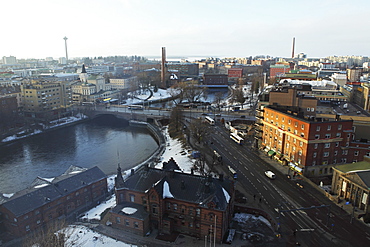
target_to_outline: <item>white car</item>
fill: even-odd
[[[265,175],[269,178],[271,179],[275,179],[276,176],[275,175],[272,171],[268,170],[269,171],[265,171]]]

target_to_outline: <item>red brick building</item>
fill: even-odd
[[[53,221],[70,217],[74,217],[78,214],[91,208],[97,205],[98,202],[104,200],[107,195],[107,184],[106,175],[97,167],[88,169],[71,166],[64,174],[52,179],[47,179],[38,177],[29,188],[6,196],[0,195],[0,232],[9,234],[13,238],[25,236],[26,234],[42,227]]]
[[[226,74],[204,74],[203,77],[203,84],[206,85],[228,85],[228,75]]]
[[[221,177],[219,178],[206,177],[183,173],[174,171],[173,165],[177,166],[173,159],[169,161],[168,165],[164,165],[163,169],[156,169],[145,166],[136,171],[132,171],[132,175],[124,181],[122,177],[120,167],[118,170],[115,193],[116,193],[117,206],[110,211],[109,219],[113,227],[133,232],[140,235],[144,235],[152,229],[158,229],[158,233],[169,234],[174,234],[179,233],[201,238],[212,236],[216,235],[216,241],[221,241],[225,234],[232,219],[232,214],[234,199],[234,182]]]
[[[332,166],[336,164],[353,162],[355,152],[349,151],[353,137],[353,120],[334,120],[314,118],[305,118],[297,112],[293,112],[287,108],[268,106],[263,109],[262,124],[263,122],[262,146],[268,150],[270,155],[276,154],[280,159],[284,159],[290,165],[298,171],[309,177],[317,176],[332,175]]]
[[[228,69],[228,77],[235,78],[241,78],[243,75],[243,69],[241,68],[232,68]]]

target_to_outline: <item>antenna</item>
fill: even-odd
[[[67,42],[68,38],[66,36],[63,38],[65,42],[65,46],[66,58],[66,62],[68,65],[68,57],[67,46]]]

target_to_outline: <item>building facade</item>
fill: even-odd
[[[286,161],[292,168],[308,177],[323,176],[332,175],[332,166],[337,164],[351,162],[354,160],[354,150],[351,150],[351,143],[353,139],[353,121],[336,119],[331,120],[312,117],[305,117],[297,111],[297,112],[282,107],[266,106],[262,111],[258,121],[262,127],[261,144],[263,149],[267,151],[273,151],[277,157]]]
[[[80,213],[96,206],[98,202],[104,200],[107,195],[107,181],[106,176],[97,166],[89,169],[71,166],[64,174],[53,179],[38,178],[33,182],[29,188],[10,195],[0,197],[0,225],[2,229],[12,237],[21,237],[58,219],[66,219],[69,217],[74,217]]]
[[[115,192],[116,194],[117,206],[110,211],[110,221],[113,227],[133,232],[140,235],[144,235],[152,229],[158,229],[159,233],[167,234],[180,233],[200,238],[207,236],[215,237],[217,242],[221,241],[226,232],[232,218],[232,214],[234,199],[234,182],[226,179],[220,178],[205,177],[178,172],[168,168],[175,161],[169,160],[167,167],[164,163],[164,169],[156,169],[145,166],[134,172],[124,181],[122,177],[120,167],[118,170]]]

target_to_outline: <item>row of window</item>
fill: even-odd
[[[139,225],[137,221],[135,221],[132,223],[134,228],[136,229],[139,228]],[[125,226],[130,227],[130,222],[127,218],[124,222]],[[117,224],[121,224],[121,219],[120,217],[116,217],[116,222]]]

